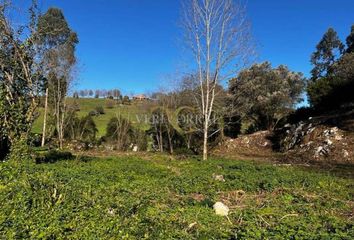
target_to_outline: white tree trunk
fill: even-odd
[[[46,134],[46,127],[47,119],[48,103],[48,87],[46,88],[45,97],[45,101],[44,116],[43,127],[42,136],[42,140],[41,145],[43,148],[45,144]]]
[[[208,156],[208,144],[210,120],[214,109],[214,102],[216,95],[215,90],[219,82],[233,75],[225,71],[236,66],[242,66],[246,58],[250,55],[249,34],[249,27],[244,15],[244,8],[233,0],[188,0],[184,6],[183,19],[183,25],[185,29],[187,44],[191,51],[195,59],[195,65],[198,76],[200,91],[195,94],[200,113],[203,117],[203,123],[201,129],[203,132],[203,160],[206,160]]]

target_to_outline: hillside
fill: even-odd
[[[116,116],[120,114],[129,119],[135,127],[143,129],[147,129],[148,125],[145,121],[145,117],[149,117],[150,109],[152,105],[147,103],[141,102],[132,102],[131,105],[124,105],[114,104],[113,108],[107,108],[107,101],[113,101],[108,99],[86,98],[82,98],[76,99],[72,98],[68,98],[68,105],[72,107],[75,103],[79,107],[79,111],[77,111],[78,116],[81,117],[88,115],[90,111],[95,110],[96,107],[101,106],[104,108],[105,113],[98,116],[93,117],[97,127],[98,131],[98,137],[104,136],[106,132],[106,128],[107,124],[111,118]],[[44,108],[39,108],[40,115],[36,120],[33,126],[33,133],[42,133],[43,117]],[[140,118],[141,122],[138,122]]]

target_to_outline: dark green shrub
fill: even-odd
[[[74,112],[70,114],[69,113],[66,119],[66,126],[64,130],[64,137],[69,140],[82,140],[87,141],[85,140],[93,141],[95,140],[98,130],[97,130],[95,122],[93,120],[91,115],[86,116],[81,118],[82,119],[78,118],[75,112]]]
[[[28,144],[32,147],[37,147],[41,146],[42,134],[36,134],[32,133],[30,134],[29,135],[28,140]]]
[[[224,134],[226,137],[235,138],[240,134],[241,130],[241,117],[237,116],[233,116],[231,117],[224,117],[224,126],[223,130]]]
[[[0,134],[0,161],[2,161],[6,157],[10,150],[10,144],[7,138],[8,137],[2,136]]]
[[[130,122],[126,119],[121,116],[119,116],[111,119],[107,125],[106,136],[107,139],[115,143],[116,149],[124,151],[128,149],[131,143],[131,137],[133,133],[133,129]]]
[[[148,144],[147,137],[145,131],[140,130],[138,129],[134,129],[131,138],[132,145],[133,144],[137,146],[139,151],[146,151],[147,149]]]
[[[119,116],[111,119],[107,125],[105,140],[113,142],[115,145],[115,149],[125,151],[133,146],[137,146],[139,151],[145,151],[147,148],[147,137],[144,131],[134,128],[128,120],[121,116]]]
[[[96,135],[98,131],[96,127],[96,125],[91,116],[87,116],[80,119],[78,129],[79,130],[78,135],[78,139],[81,140],[85,140],[94,141],[96,137]]]
[[[11,144],[10,151],[7,157],[8,157],[8,160],[16,162],[22,162],[28,160],[32,159],[31,158],[30,150],[27,141],[29,140],[25,138],[21,138],[16,140]]]
[[[182,148],[177,148],[174,150],[174,154],[179,155],[184,155],[188,156],[195,155],[197,154],[191,149],[180,147]]]
[[[99,112],[95,111],[97,110],[93,110],[89,112],[88,115],[91,116],[99,116],[100,115]]]
[[[122,104],[126,105],[130,105],[131,103],[131,101],[129,97],[128,96],[124,96],[122,100]]]
[[[71,152],[61,151],[55,150],[51,150],[43,153],[39,153],[35,160],[37,164],[44,163],[54,163],[61,160],[72,160],[74,157]]]

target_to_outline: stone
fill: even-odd
[[[348,158],[349,156],[349,152],[347,150],[343,149],[342,152],[343,152],[343,156],[344,158]]]
[[[341,141],[343,138],[343,136],[338,134],[336,134],[334,138],[336,141]]]
[[[213,174],[213,176],[214,180],[218,181],[225,182],[225,180],[223,176],[224,175],[219,175]]]
[[[134,145],[133,150],[133,152],[137,152],[138,150],[138,146]]]
[[[215,211],[216,215],[223,216],[227,216],[229,212],[229,208],[224,204],[221,202],[216,202],[213,206],[213,207]]]
[[[317,157],[321,155],[322,156],[328,156],[329,152],[329,149],[325,147],[321,146],[320,146],[316,149],[315,156],[317,156]]]
[[[334,143],[329,139],[326,139],[324,142],[326,143],[324,144],[331,145]]]
[[[192,222],[194,223],[189,224],[188,229],[190,229],[197,225],[197,222]]]
[[[107,210],[107,213],[110,215],[115,215],[115,213],[114,209],[110,208]]]

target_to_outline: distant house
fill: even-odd
[[[149,99],[146,95],[142,94],[137,95],[133,96],[133,100],[138,101],[142,101],[149,100]]]

